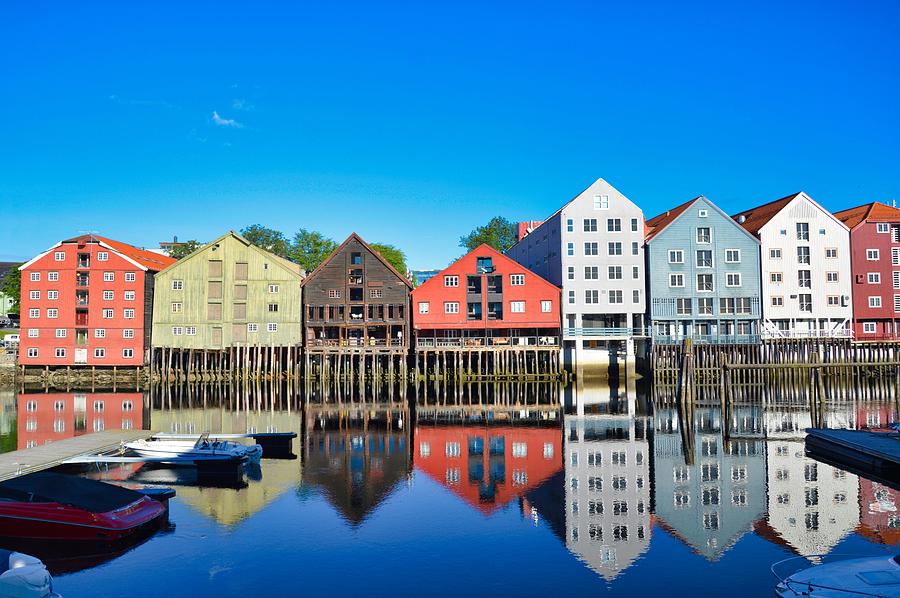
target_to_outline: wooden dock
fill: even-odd
[[[893,477],[900,473],[900,437],[897,433],[831,429],[807,428],[806,447],[808,452],[819,453],[829,456],[840,462],[844,462],[875,471],[889,474]]]
[[[0,454],[0,481],[56,467],[66,461],[87,454],[93,454],[116,449],[122,443],[150,437],[155,432],[144,430],[105,430],[105,431],[87,434],[49,443],[31,448]]]

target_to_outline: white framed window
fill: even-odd
[[[893,288],[896,289],[900,289],[900,271],[893,271],[892,274],[892,278]]]
[[[804,222],[797,222],[796,225],[796,236],[797,240],[809,240],[809,224]]]
[[[770,259],[781,259],[782,257],[782,250],[779,248],[773,248],[769,251],[770,255]]]
[[[700,209],[699,211],[698,209],[698,217],[703,218],[709,217],[708,216],[708,210],[704,209]]]
[[[575,269],[572,265],[567,268],[567,279],[570,280],[574,280],[575,278]]]
[[[268,287],[268,292],[274,294],[279,293],[280,291],[280,286],[277,284],[270,284]]]
[[[105,348],[95,348],[94,351],[94,357],[100,359],[105,358],[106,356],[106,352]]]
[[[837,257],[837,248],[826,248],[825,251],[825,257],[828,259],[836,259]]]
[[[32,347],[31,347],[27,349],[27,357],[30,358],[37,358],[39,355],[38,348]]]
[[[176,279],[172,279],[172,290],[183,290],[183,280]]]
[[[900,294],[895,294],[894,297],[894,309],[895,313],[900,313]]]
[[[247,331],[250,333],[254,333],[258,332],[259,328],[259,327],[258,323],[248,323],[247,326]]]
[[[623,304],[623,290],[609,290],[608,295],[608,300],[610,304]]]
[[[128,282],[135,282],[136,278],[136,273],[134,272],[126,272],[125,275],[125,281]]]
[[[570,218],[566,220],[567,233],[568,232],[570,233],[574,232],[574,220]]]
[[[97,257],[98,261],[108,261],[109,256],[108,252],[102,251],[97,253]]]
[[[59,251],[58,251],[54,253],[54,260],[57,261],[64,261],[66,256],[65,252]]]
[[[609,195],[594,195],[594,210],[602,210],[609,209]]]
[[[541,309],[542,313],[550,313],[552,310],[552,301],[548,300],[542,300],[541,303]]]
[[[784,300],[783,296],[772,296],[771,299],[771,305],[774,307],[780,307],[784,306]]]
[[[867,276],[868,284],[880,284],[881,282],[880,273],[874,272],[876,273],[874,273],[869,272]]]
[[[383,289],[379,288],[370,289],[370,299],[378,299],[383,298]],[[275,305],[277,309],[277,305],[278,304],[270,304]],[[278,311],[276,309],[273,311]]]
[[[124,312],[124,318],[127,319],[134,319],[135,317],[135,310],[133,309],[125,309]]]
[[[135,299],[135,291],[125,291],[124,294],[124,300],[129,301],[134,301]]]
[[[607,221],[607,232],[622,232],[622,220],[619,218],[608,218]]]
[[[890,225],[887,223],[878,223],[877,222],[876,227],[878,233],[890,233]]]
[[[568,293],[568,303],[571,304],[575,304],[576,302],[576,292],[573,290],[569,290]]]
[[[697,250],[696,253],[696,264],[698,268],[713,268],[713,252],[710,250]]]
[[[67,329],[63,328],[59,328],[55,330],[55,337],[58,338],[66,338],[67,336]]]
[[[599,290],[585,290],[585,304],[595,304],[599,303]]]
[[[55,357],[58,358],[65,358],[66,356],[66,349],[64,348],[56,348],[55,351]]]
[[[783,284],[783,272],[771,272],[770,275],[770,282],[773,284]]]
[[[684,263],[684,250],[669,250],[668,255],[668,260],[670,264],[680,264]]]
[[[669,286],[673,288],[679,288],[684,287],[684,275],[681,273],[670,273],[669,278]]]
[[[697,274],[697,283],[696,288],[697,292],[712,292],[714,289],[713,274]]]
[[[698,227],[696,231],[696,242],[699,244],[707,244],[711,243],[711,227]]]
[[[574,256],[574,243],[572,242],[568,242],[567,245],[567,255],[570,256]]]
[[[134,329],[123,329],[123,338],[128,339],[132,339],[136,336],[135,335]]]
[[[54,308],[51,308],[47,309],[47,317],[51,319],[55,319],[58,318],[58,309]]]
[[[599,266],[584,266],[584,276],[585,280],[594,280],[599,279]]]
[[[58,300],[59,296],[59,291],[57,290],[48,290],[47,293],[47,299],[50,300]]]
[[[868,308],[882,308],[882,300],[881,296],[868,296]]]
[[[59,280],[59,272],[55,271],[50,271],[52,272],[48,272],[48,281],[53,282],[55,282]]]
[[[179,326],[173,326],[172,328],[172,332],[173,336],[179,336],[183,335],[183,331],[184,331],[183,327]]]
[[[122,353],[122,357],[125,359],[132,359],[134,356],[134,349],[132,348],[123,348]]]
[[[444,314],[459,314],[459,302],[444,302]]]
[[[875,322],[863,322],[863,332],[866,334],[873,334],[877,332],[877,327]]]
[[[38,338],[39,336],[39,329],[35,328],[30,328],[32,329],[28,329],[28,333],[27,334],[28,338]]]
[[[725,254],[725,263],[741,263],[741,253],[740,249],[726,249]]]
[[[640,278],[640,267],[638,266],[632,266],[632,278],[636,280]]]
[[[596,242],[584,242],[584,256],[595,256],[599,255],[599,244]]]
[[[455,275],[444,275],[444,287],[459,287],[459,277]]]
[[[340,289],[329,289],[328,293],[328,297],[331,299],[339,299],[342,297],[342,293]]]
[[[30,272],[30,281],[33,282],[39,282],[41,278],[41,276],[40,272]]]
[[[525,274],[510,274],[510,286],[523,286],[525,283]]]
[[[831,307],[835,307],[840,305],[840,297],[836,295],[828,295],[826,298],[827,305]]]
[[[525,313],[525,301],[510,301],[510,313]]]
[[[590,218],[588,219],[583,219],[583,232],[597,232],[597,218]]]
[[[112,319],[114,316],[114,310],[112,309],[103,309],[102,312],[102,318],[105,319]]]
[[[741,273],[726,273],[726,287],[740,287],[742,283],[741,278]]]
[[[196,327],[194,326],[189,326],[185,327],[185,334],[189,336],[195,336],[196,334]]]
[[[107,271],[103,273],[103,278],[104,282],[112,282],[115,280],[115,276],[114,272]]]
[[[105,338],[106,336],[106,330],[102,328],[98,328],[94,330],[94,337],[100,339]]]
[[[623,271],[622,266],[615,265],[617,266],[608,266],[608,280],[621,280],[623,277]]]
[[[114,300],[114,291],[110,290],[104,290],[103,293],[103,300],[105,301],[109,301]]]
[[[182,313],[183,305],[181,302],[174,302],[172,303],[171,304],[171,312],[174,313]]]
[[[419,302],[418,306],[419,308],[419,313],[422,314],[428,314],[429,312],[429,303],[427,302]]]
[[[29,298],[32,300],[39,300],[40,298],[40,291],[38,290],[34,290],[29,292]]]
[[[29,318],[34,319],[38,319],[40,316],[40,310],[36,308],[33,308],[29,309]]]
[[[613,256],[619,256],[623,255],[623,244],[620,242],[608,242],[608,255]]]
[[[877,249],[866,249],[866,259],[869,261],[878,261],[880,258],[880,251]]]
[[[278,330],[278,324],[276,323],[267,323],[267,332],[272,333],[277,332]]]

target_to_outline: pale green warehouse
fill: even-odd
[[[305,275],[300,266],[255,246],[238,234],[231,231],[160,272],[155,277],[151,343],[154,348],[197,349],[215,350],[238,346],[288,347],[301,345],[302,339],[301,314],[301,283]]]

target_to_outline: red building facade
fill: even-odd
[[[850,228],[854,338],[858,341],[892,339],[900,339],[900,210],[880,203],[871,203],[835,213],[835,216]]]
[[[143,429],[142,393],[51,393],[29,394],[21,393],[17,399],[18,426],[17,435],[17,449],[24,449],[107,429]]]
[[[461,258],[412,291],[413,325],[418,346],[434,346],[435,342],[455,340],[467,344],[521,345],[526,344],[557,344],[560,328],[560,289],[554,285],[487,245],[482,245]]]
[[[154,274],[177,260],[98,236],[84,235],[63,241],[21,266],[21,338],[19,348],[19,364],[26,366],[63,366],[80,365],[103,366],[138,366],[144,363],[145,351],[149,346]]]

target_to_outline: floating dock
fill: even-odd
[[[866,431],[808,428],[806,439],[806,450],[811,453],[820,454],[839,462],[880,473],[892,479],[900,479],[900,434],[893,432],[874,432]]]
[[[31,448],[0,454],[0,482],[20,476],[49,469],[86,455],[92,455],[117,449],[122,443],[151,437],[155,432],[146,430],[105,430],[105,431],[87,434],[53,442]]]

